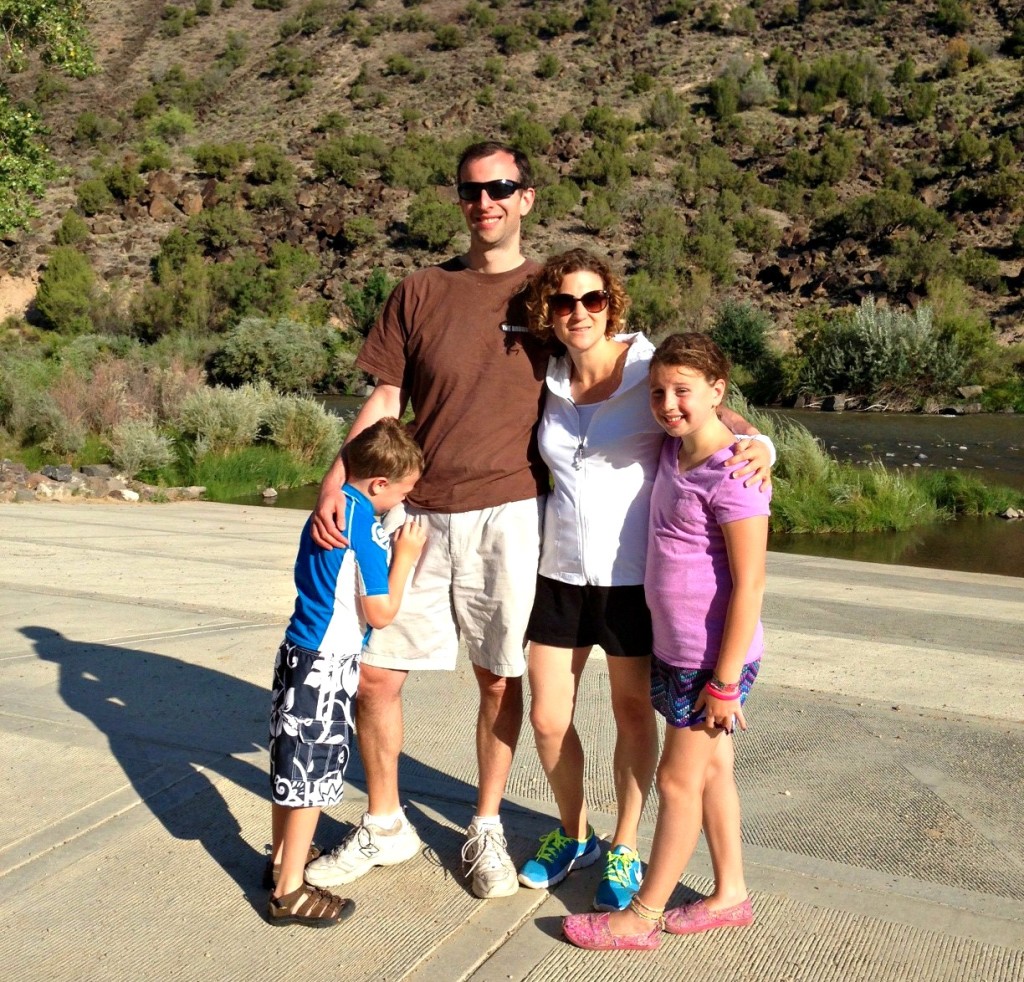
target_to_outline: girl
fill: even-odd
[[[756,676],[763,647],[760,611],[763,593],[768,522],[768,496],[729,477],[720,464],[730,455],[734,437],[715,412],[725,395],[729,365],[723,354],[705,334],[687,333],[666,338],[651,357],[650,406],[657,424],[667,433],[652,494],[645,587],[653,622],[654,650],[651,673],[651,700],[668,725],[657,776],[660,804],[649,868],[643,884],[626,909],[611,913],[569,916],[564,922],[564,935],[577,946],[598,950],[622,948],[653,949],[660,945],[662,929],[679,934],[752,923],[753,915],[742,871],[739,800],[733,774],[732,730],[746,728],[742,705]],[[703,822],[715,875],[715,891],[704,900],[665,912],[665,906],[693,852]]]
[[[532,282],[527,303],[530,330],[559,351],[548,366],[544,407],[539,430],[539,449],[553,476],[553,490],[548,496],[536,597],[528,628],[531,716],[538,752],[558,806],[560,826],[542,837],[537,854],[520,867],[519,882],[530,888],[548,888],[601,858],[600,842],[589,826],[584,792],[584,750],[573,720],[579,681],[595,644],[605,651],[616,737],[612,763],[616,794],[616,825],[594,900],[595,910],[623,909],[639,886],[643,871],[637,848],[637,826],[657,762],[657,726],[649,701],[651,626],[643,589],[650,498],[664,434],[648,410],[648,374],[654,347],[641,333],[622,333],[629,300],[619,278],[604,260],[577,248],[549,258]],[[770,465],[770,444],[740,440],[735,458],[727,453],[722,472],[747,464],[734,475],[760,484]],[[727,411],[727,423],[739,431],[751,428],[741,417]]]

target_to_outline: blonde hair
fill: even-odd
[[[342,454],[348,478],[363,479],[375,477],[383,477],[391,481],[398,481],[413,472],[422,472],[424,464],[423,452],[399,420],[393,417],[383,417],[362,431],[343,447]]]

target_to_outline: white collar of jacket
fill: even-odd
[[[611,398],[642,383],[646,384],[649,373],[650,357],[656,347],[642,332],[614,335],[613,340],[629,344],[621,384]],[[550,359],[546,379],[547,386],[551,392],[565,399],[571,400],[571,359],[567,353]]]

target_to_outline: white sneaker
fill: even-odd
[[[390,828],[382,828],[367,821],[369,814],[364,814],[360,822],[334,850],[321,856],[305,867],[305,881],[314,886],[327,888],[350,883],[376,866],[396,865],[414,857],[420,849],[421,841],[414,828],[402,814]]]
[[[471,878],[471,888],[474,895],[483,899],[511,896],[518,890],[517,874],[507,850],[507,842],[501,826],[477,826],[472,823],[467,831],[467,839],[462,849],[462,857],[466,876]]]

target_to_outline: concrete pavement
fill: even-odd
[[[589,907],[599,866],[575,874],[553,892],[523,890],[508,900],[478,901],[458,873],[459,849],[473,803],[475,686],[465,664],[458,673],[412,676],[407,686],[402,792],[426,846],[419,857],[351,884],[357,916],[337,929],[270,928],[260,916],[266,897],[259,884],[268,832],[265,735],[270,664],[292,601],[290,571],[302,512],[196,503],[154,505],[33,503],[0,506],[0,725],[4,734],[5,825],[0,834],[0,978],[28,980],[408,980],[412,982],[531,980],[962,980],[1020,982],[1024,968],[1024,579],[892,567],[771,554],[765,617],[769,653],[748,709],[749,731],[737,740],[747,872],[759,920],[750,929],[666,940],[658,952],[587,953],[560,940],[561,916]],[[605,665],[598,657],[587,671],[580,696],[579,727],[589,753],[588,792],[598,833],[610,833],[614,805]],[[514,764],[505,821],[513,858],[522,861],[552,824],[553,806],[526,727]],[[319,841],[332,845],[364,809],[360,771],[353,765],[347,800],[323,821]],[[679,886],[676,902],[710,887],[710,864],[702,845]],[[647,848],[656,808],[651,802],[642,827]]]

